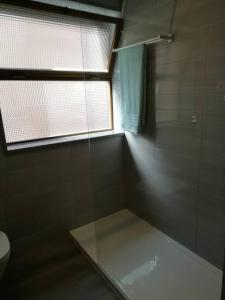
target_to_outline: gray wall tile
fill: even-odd
[[[212,194],[207,193],[203,191],[203,192],[199,194],[199,210],[198,231],[197,248],[197,252],[201,255],[206,259],[212,262],[219,267],[223,266],[223,262],[225,245],[225,217],[224,219],[225,211],[225,206],[224,197],[219,197]]]
[[[225,104],[224,97],[225,91],[224,40],[225,18],[224,1],[220,0],[215,0],[140,1],[128,0],[125,16],[125,28],[123,34],[123,45],[150,38],[158,33],[174,32],[175,36],[174,42],[169,45],[164,43],[148,47],[147,125],[142,136],[127,136],[126,185],[126,206],[169,235],[222,269],[222,258],[224,251],[224,224],[225,216],[224,207],[225,149],[225,135],[224,116]],[[193,116],[196,116],[197,122],[193,121]]]
[[[39,148],[27,151],[4,153],[1,148],[0,157],[0,193],[1,197],[0,202],[0,228],[4,229],[8,234],[11,242],[31,237],[45,231],[55,228],[58,230],[68,230],[89,222],[101,216],[123,208],[124,202],[123,175],[123,137],[111,137],[91,142],[90,148],[87,141],[78,142],[71,144],[61,145],[40,149]],[[105,196],[107,201],[103,202]]]

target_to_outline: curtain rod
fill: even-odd
[[[171,43],[173,40],[173,34],[169,34],[165,35],[159,34],[158,36],[154,37],[154,38],[139,42],[126,46],[120,48],[114,49],[113,48],[113,52],[117,52],[121,50],[129,48],[135,46],[143,44],[147,45],[152,44],[153,44],[163,41],[168,41],[166,42]]]

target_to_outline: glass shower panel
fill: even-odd
[[[85,115],[87,127],[87,136],[88,148],[85,154],[86,156],[85,167],[87,171],[85,178],[81,184],[84,196],[83,201],[77,202],[78,226],[86,226],[86,224],[90,224],[89,230],[84,232],[83,237],[88,243],[90,250],[95,257],[97,256],[96,230],[94,222],[98,217],[98,210],[96,207],[96,181],[98,178],[97,171],[102,165],[98,158],[94,158],[94,142],[92,139],[97,136],[112,129],[111,101],[110,94],[110,87],[109,82],[98,77],[98,73],[94,76],[93,80],[86,77],[85,71],[96,72],[108,72],[108,64],[114,33],[115,25],[108,23],[92,20],[87,20],[83,19],[80,23],[81,44],[82,48],[83,76],[85,100]],[[99,151],[99,155],[101,156],[101,151]]]
[[[123,194],[122,171],[122,138],[110,136],[114,130],[113,109],[110,78],[109,80],[102,79],[98,80],[97,78],[93,80],[87,79],[84,73],[86,102],[87,121],[89,132],[89,188],[90,196],[89,205],[86,210],[89,211],[89,221],[84,236],[86,235],[88,243],[87,248],[91,256],[97,264],[102,258],[102,251],[99,245],[99,236],[101,230],[95,221],[109,215],[123,207]],[[88,65],[90,61],[94,62],[103,61],[107,61],[108,68],[111,55],[112,44],[114,37],[115,24],[110,24],[102,22],[100,30],[93,32],[81,23],[83,55],[84,66]],[[89,56],[87,52],[87,40],[91,40],[88,51]],[[95,46],[100,44],[99,51]],[[87,37],[87,30],[91,32]]]
[[[149,105],[147,124],[144,133],[137,136],[126,134],[126,142],[124,146],[123,137],[108,137],[93,139],[89,130],[89,172],[87,192],[90,194],[87,218],[83,223],[84,227],[76,232],[76,238],[84,250],[121,292],[130,299],[149,299],[149,294],[154,295],[156,299],[182,299],[187,295],[196,300],[219,299],[221,286],[221,270],[223,246],[221,241],[215,240],[209,246],[200,242],[209,240],[206,234],[216,232],[217,237],[223,234],[223,214],[216,220],[216,208],[221,207],[221,198],[216,202],[208,195],[206,203],[200,189],[210,180],[201,177],[208,165],[204,168],[199,154],[203,145],[202,106],[199,102],[199,94],[195,84],[202,78],[195,63],[174,59],[173,63],[167,63],[173,53],[184,54],[179,44],[148,46],[148,82],[147,97]],[[122,44],[124,45],[148,39],[162,33],[172,33],[177,30],[177,1],[151,1],[151,9],[139,16],[136,8],[131,1],[127,8],[127,24],[133,24],[132,30],[124,30]],[[88,127],[91,128],[91,112],[96,106],[86,102]],[[209,250],[212,254],[215,250],[214,262],[206,255]],[[207,216],[211,218],[209,229],[207,222]],[[87,95],[89,81],[85,81]],[[164,17],[160,18],[162,9],[164,9]],[[118,74],[114,74],[118,84]],[[97,119],[103,115],[99,111]],[[147,3],[150,1],[142,1],[143,6]],[[216,252],[220,249],[220,255]]]

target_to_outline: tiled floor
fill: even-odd
[[[56,233],[55,236],[48,236],[37,238],[15,245],[17,251],[12,254],[8,269],[0,284],[0,299],[3,300],[68,300],[114,300],[118,299],[86,259],[74,246],[74,244],[69,237],[65,235],[59,236]]]
[[[128,299],[133,300],[220,300],[222,281],[222,271],[213,266],[164,234],[127,210],[121,210],[121,211],[79,228],[71,231],[72,235],[80,245],[108,277],[120,290]]]

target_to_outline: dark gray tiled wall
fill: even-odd
[[[33,150],[4,154],[1,144],[0,159],[0,229],[6,231],[12,244],[12,248],[21,240],[27,239],[41,232],[47,232],[52,229],[65,230],[71,229],[89,222],[95,219],[114,212],[124,207],[123,164],[123,136],[118,136],[92,140],[90,146],[90,153],[87,141],[55,146],[44,149],[38,148]]]
[[[30,299],[67,300],[72,299],[81,300],[102,299],[114,300],[118,299],[99,275],[89,262],[79,250],[74,247],[74,243],[68,234],[64,230],[55,229],[57,230],[45,231],[35,235],[28,239],[21,239],[16,242],[16,255],[13,255],[9,261],[7,270],[0,282],[0,300],[15,300]]]
[[[170,45],[163,44],[148,48],[148,67],[147,124],[143,134],[139,136],[128,135],[127,140],[128,157],[127,161],[126,200],[127,206],[173,238],[182,243],[218,267],[222,268],[225,242],[225,126],[225,44],[224,40],[225,22],[225,2],[221,0],[149,0],[128,0],[125,17],[125,28],[123,34],[123,45],[150,38],[160,33],[174,32],[175,36],[174,42]]]

